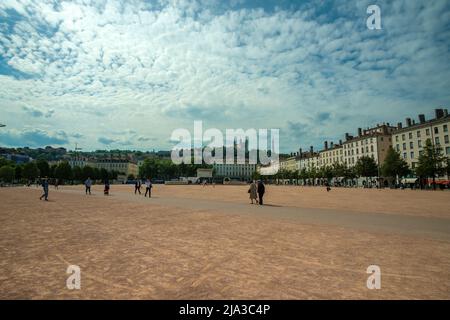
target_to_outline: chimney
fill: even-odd
[[[339,145],[342,145],[342,139],[339,140]]]
[[[419,116],[419,121],[421,124],[425,123],[425,115],[423,114],[419,114],[418,118]]]
[[[400,122],[398,122],[397,127],[398,129],[402,129],[402,123]]]
[[[386,124],[389,128],[390,124],[388,121]]]
[[[358,136],[362,136],[362,128],[358,128]]]
[[[299,155],[301,159],[303,154],[302,152],[302,148],[299,148]]]
[[[416,123],[414,119],[412,121],[413,126],[414,125],[416,124]]]
[[[334,142],[331,142],[330,144],[330,148],[333,149],[334,147]]]
[[[444,113],[443,109],[435,109],[435,118],[438,119],[442,118],[444,115]]]
[[[293,152],[291,152],[290,154],[291,158],[293,156]]]
[[[313,154],[313,146],[310,146],[310,153]]]
[[[349,133],[345,133],[345,139],[346,141],[350,140],[350,136]]]
[[[406,126],[409,127],[412,125],[411,118],[406,118]]]
[[[444,117],[447,117],[448,115],[448,110],[446,109],[443,110],[444,113]]]
[[[327,150],[328,148],[328,141],[325,141],[324,144],[324,149]]]

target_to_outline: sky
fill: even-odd
[[[339,1],[219,1],[181,0],[177,1],[99,0],[58,1],[54,0],[0,0],[0,123],[8,125],[0,130],[0,147],[43,147],[48,145],[74,149],[76,144],[84,149],[170,150],[176,143],[170,140],[173,130],[184,127],[193,133],[194,120],[202,120],[204,129],[280,128],[280,150],[286,152],[322,146],[324,139],[337,142],[346,132],[355,133],[358,127],[364,128],[384,122],[393,124],[423,112],[430,119],[435,108],[450,106],[450,2],[445,0]],[[381,10],[381,30],[369,30],[366,25],[368,5],[377,4]]]

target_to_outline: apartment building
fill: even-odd
[[[94,164],[94,168],[95,167],[99,169],[105,169],[109,172],[114,171],[116,171],[127,176],[133,175],[134,177],[138,176],[138,165],[135,163],[125,159],[116,159],[112,158],[114,159],[97,159]]]
[[[418,122],[410,118],[406,118],[405,127],[400,121],[398,124],[398,128],[393,135],[393,146],[396,151],[400,153],[401,157],[406,161],[411,169],[415,168],[418,162],[418,159],[425,145],[427,140],[430,140],[434,146],[438,146],[442,148],[443,154],[450,158],[450,144],[449,137],[450,117],[447,109],[435,109],[435,118],[426,121],[424,113],[418,116]]]
[[[343,164],[344,162],[343,149],[342,141],[340,139],[339,144],[334,144],[334,142],[331,142],[329,146],[327,141],[324,142],[324,149],[319,152],[319,162],[318,166],[321,167],[326,167],[331,166],[336,163],[337,164]]]
[[[342,145],[343,149],[343,159],[345,164],[350,167],[354,166],[362,156],[368,156],[373,158],[377,164],[383,164],[389,148],[392,144],[392,134],[398,127],[391,126],[387,123],[363,130],[362,128],[358,128],[358,134],[355,138],[346,132],[346,138]]]
[[[212,164],[215,171],[215,176],[233,178],[241,178],[250,179],[256,170],[256,164],[227,164]]]
[[[297,161],[298,156],[293,154],[291,154],[291,156],[285,159],[280,161],[280,170],[294,172],[298,170],[297,165]]]
[[[309,152],[303,152],[301,148],[300,147],[297,159],[297,169],[298,171],[302,171],[303,169],[308,170],[319,167],[320,160],[319,153],[314,151],[313,146],[310,146],[310,148]]]

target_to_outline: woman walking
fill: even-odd
[[[255,200],[255,205],[256,204],[258,204],[257,195],[257,186],[255,181],[253,180],[248,191],[250,197],[251,203],[252,204],[254,203],[253,200]]]

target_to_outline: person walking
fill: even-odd
[[[263,205],[263,197],[265,192],[265,188],[264,183],[260,180],[258,181],[257,190],[259,200],[259,204],[262,205]]]
[[[110,184],[108,179],[105,179],[104,191],[104,195],[109,195],[110,188]]]
[[[147,178],[146,183],[145,181],[146,188],[145,197],[147,196],[147,192],[149,194],[149,198],[151,198],[151,194],[152,184],[150,178]]]
[[[91,195],[91,190],[92,182],[90,178],[91,177],[88,177],[84,184],[85,184],[85,188],[86,196],[89,192],[89,195]]]
[[[54,185],[55,189],[57,189],[58,191],[59,187],[59,179],[56,178],[55,180],[55,184]]]
[[[49,185],[47,177],[45,177],[42,181],[43,195],[41,195],[40,200],[42,200],[42,198],[45,198],[45,201],[48,201],[49,187]]]
[[[257,186],[255,180],[253,180],[250,185],[250,187],[248,191],[251,202],[252,205],[254,203],[253,200],[255,200],[255,205],[256,204],[258,204],[257,195]]]
[[[135,195],[138,191],[140,195],[141,193],[141,180],[139,179],[137,179],[135,183]]]

